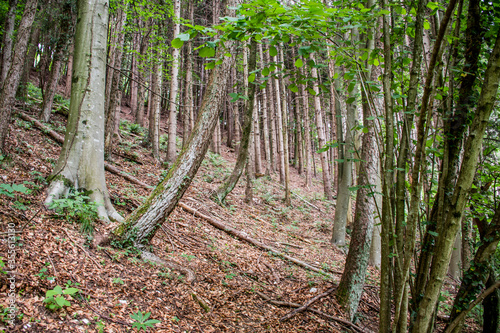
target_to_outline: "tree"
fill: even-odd
[[[105,182],[104,165],[104,101],[107,37],[107,30],[109,2],[105,0],[78,0],[78,16],[75,36],[75,40],[73,76],[69,116],[64,143],[57,163],[52,173],[45,203],[48,207],[56,199],[67,194],[71,188],[88,191],[90,199],[98,204],[98,215],[105,220],[111,219],[121,221],[122,217],[117,213],[111,203]]]
[[[21,78],[30,32],[35,16],[37,8],[37,0],[28,0],[26,3],[23,15],[18,29],[12,57],[11,64],[0,88],[0,150],[3,154],[7,152],[6,145],[5,145],[8,134],[12,111],[14,104],[14,100]],[[4,62],[7,61],[4,57]]]

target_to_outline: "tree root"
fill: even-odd
[[[179,206],[188,212],[205,220],[213,226],[237,238],[253,245],[263,250],[272,252],[274,254],[290,261],[297,265],[312,271],[316,272],[325,276],[333,280],[333,276],[320,269],[293,257],[287,255],[281,252],[274,248],[264,244],[250,237],[244,232],[238,230],[228,226],[217,220],[213,218],[203,214],[192,208],[186,205],[179,201],[178,206]]]
[[[46,134],[60,144],[64,144],[64,137],[44,125],[39,121],[33,118],[22,112],[17,112],[18,116],[23,120],[31,122],[44,133]],[[152,189],[153,187],[149,185],[130,175],[129,175],[115,167],[105,162],[105,170],[114,174],[122,177],[130,182],[140,186],[146,189]]]
[[[167,261],[162,259],[150,252],[143,250],[141,250],[141,259],[149,261],[166,267],[175,270],[179,271],[185,275],[186,277],[186,281],[192,284],[196,281],[196,277],[193,271],[176,263],[171,261]]]
[[[329,315],[313,308],[306,308],[305,310],[309,311],[332,321],[338,322],[344,325],[352,328],[361,333],[367,333],[362,328],[348,321],[341,318]],[[265,294],[258,291],[253,291],[258,295],[269,303],[277,306],[281,306],[295,308],[300,308],[304,306],[296,303],[289,302],[277,301],[272,299]]]

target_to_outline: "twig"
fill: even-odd
[[[294,316],[298,313],[302,312],[308,309],[308,307],[321,298],[325,297],[331,294],[336,288],[331,288],[327,290],[327,291],[312,298],[308,301],[298,308],[290,312],[286,315],[281,318],[280,317],[280,322],[283,322],[288,320]]]
[[[48,256],[47,256],[53,268],[54,272],[55,279],[56,277],[57,279],[57,275],[58,275],[54,264],[49,254]]]
[[[81,296],[85,301],[90,309],[96,314],[100,316],[102,318],[115,323],[131,327],[132,325],[128,323],[122,321],[116,320],[113,319],[100,313],[94,308],[92,307],[85,297]]]
[[[207,313],[210,312],[211,309],[210,308],[201,298],[197,296],[197,294],[193,291],[191,294],[192,297]]]
[[[173,242],[170,236],[161,224],[160,227],[163,232],[167,237],[171,245],[173,250],[176,250],[176,247]]]
[[[95,259],[91,257],[89,253],[81,246],[77,243],[76,243],[65,229],[62,229],[66,234],[68,237],[72,242],[74,244],[84,252],[89,259],[95,264],[97,268],[100,268],[100,266]]]

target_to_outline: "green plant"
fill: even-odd
[[[31,191],[22,184],[15,184],[9,185],[11,184],[0,184],[0,195],[4,195],[8,197],[13,198],[15,197],[17,193],[29,194],[30,192]]]
[[[65,296],[70,296],[80,291],[79,289],[75,288],[66,288],[63,290],[61,286],[57,285],[55,288],[46,292],[46,296],[43,302],[46,303],[46,307],[51,310],[55,310],[71,306],[71,304]]]
[[[50,209],[54,209],[55,213],[61,217],[63,217],[69,222],[79,222],[81,225],[81,232],[89,234],[93,234],[93,223],[98,217],[97,209],[98,205],[89,199],[91,198],[83,192],[71,191],[68,197],[60,199],[54,199],[49,208]]]
[[[145,331],[146,331],[148,327],[153,327],[153,325],[160,322],[159,320],[151,319],[148,320],[152,312],[148,312],[144,314],[140,311],[129,316],[134,320],[135,320],[132,325],[132,327],[136,328],[140,331],[141,329]]]
[[[34,275],[40,277],[40,279],[45,279],[48,281],[54,281],[55,279],[55,277],[50,276],[47,274],[46,273],[48,272],[48,268],[46,267],[42,267],[44,268],[41,268],[38,274],[36,274]],[[46,266],[50,266],[50,263],[46,262],[45,265]]]
[[[122,284],[123,286],[124,282],[121,278],[117,277],[119,278],[113,278],[113,279],[112,283],[115,284]]]

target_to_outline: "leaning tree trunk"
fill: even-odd
[[[222,63],[213,69],[202,100],[200,111],[196,123],[186,146],[170,169],[166,177],[155,189],[142,205],[129,216],[126,221],[113,231],[113,235],[120,238],[122,242],[129,242],[138,245],[149,242],[154,236],[160,226],[173,210],[191,183],[204,157],[210,143],[210,138],[216,124],[221,106],[223,105],[227,79],[233,63],[233,57],[224,57],[224,53],[228,52],[219,47],[216,56],[223,57]],[[232,54],[232,44],[226,46]],[[230,6],[234,5],[234,1],[230,1]]]
[[[110,201],[106,186],[104,168],[104,102],[107,33],[108,10],[109,6],[108,0],[79,0],[78,5],[78,18],[75,37],[74,68],[70,107],[70,111],[64,143],[57,163],[51,176],[51,182],[48,189],[45,204],[49,205],[56,199],[67,194],[70,188],[83,189],[91,192],[90,199],[98,204],[98,214],[103,219],[123,220],[121,216],[116,212]]]
[[[16,41],[12,58],[11,65],[7,72],[6,79],[2,83],[0,91],[0,151],[6,152],[5,142],[8,134],[10,120],[14,102],[15,95],[21,79],[28,41],[30,34],[31,27],[33,23],[36,12],[37,4],[38,0],[28,0],[18,29]]]
[[[254,110],[254,104],[256,85],[252,83],[249,89],[244,118],[242,138],[235,166],[230,176],[212,195],[212,199],[219,203],[223,203],[227,195],[234,189],[242,174],[247,162],[249,151],[249,146],[252,123],[252,117]],[[250,71],[254,71],[256,66],[256,42],[252,39],[250,46],[250,50],[249,67]],[[246,81],[249,78],[245,78]]]

